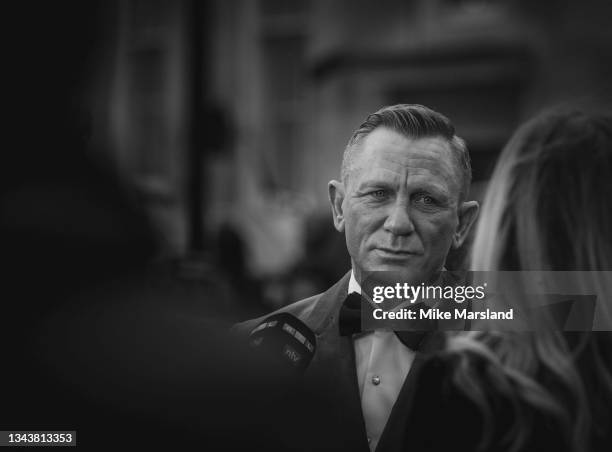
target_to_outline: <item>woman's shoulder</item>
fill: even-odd
[[[567,450],[560,435],[554,435],[555,427],[546,417],[532,410],[513,395],[512,382],[504,377],[495,364],[480,354],[469,351],[443,351],[427,357],[420,368],[417,380],[417,388],[409,428],[416,436],[417,450],[472,450],[493,451],[510,450],[518,435],[527,435],[518,451]]]

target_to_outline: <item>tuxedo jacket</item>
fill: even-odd
[[[324,293],[302,300],[282,308],[275,312],[287,312],[301,319],[316,335],[316,352],[301,382],[304,396],[301,400],[303,405],[294,410],[309,413],[300,422],[304,423],[299,430],[298,437],[291,443],[296,450],[369,452],[369,448],[361,406],[356,369],[353,341],[349,336],[340,336],[338,322],[340,308],[347,295],[350,272]],[[409,450],[411,430],[408,424],[412,405],[417,388],[415,382],[428,354],[440,347],[440,336],[432,333],[423,340],[390,415],[375,452],[388,452]],[[266,316],[235,325],[233,331],[240,335],[248,335]]]

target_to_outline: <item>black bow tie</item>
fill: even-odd
[[[362,332],[361,327],[361,295],[355,292],[351,292],[347,297],[341,307],[339,315],[339,331],[341,336],[349,336]],[[417,351],[420,347],[428,334],[435,329],[435,321],[431,321],[434,323],[426,325],[426,330],[422,331],[394,331],[399,340],[406,346],[413,350]],[[419,303],[412,306],[411,309],[418,309],[425,304]]]

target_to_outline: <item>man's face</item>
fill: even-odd
[[[443,267],[446,256],[451,247],[460,245],[475,216],[477,205],[469,207],[467,228],[462,218],[466,212],[466,205],[459,206],[460,176],[448,143],[442,138],[409,139],[387,128],[377,128],[360,143],[346,187],[338,181],[330,182],[330,192],[336,228],[345,232],[347,246],[357,278],[361,278],[362,271],[400,271],[404,281],[414,284],[427,281]]]

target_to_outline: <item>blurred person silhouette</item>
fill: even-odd
[[[7,360],[0,381],[8,389],[3,397],[0,423],[4,430],[76,430],[78,448],[85,450],[106,450],[119,444],[142,447],[160,445],[178,450],[198,444],[214,447],[221,442],[230,451],[243,437],[234,432],[251,432],[250,421],[235,414],[239,403],[232,380],[231,343],[226,331],[233,318],[225,314],[226,292],[219,289],[220,281],[184,282],[177,277],[171,264],[156,260],[157,237],[140,206],[131,200],[131,191],[110,172],[83,157],[71,162],[72,177],[49,166],[51,177],[27,181],[0,195],[0,260],[3,270],[0,325],[0,351]]]
[[[565,332],[544,327],[532,332],[473,331],[449,334],[445,351],[427,362],[419,380],[422,389],[416,397],[414,415],[408,421],[408,430],[417,434],[407,450],[439,450],[520,451],[609,451],[612,444],[612,338],[609,326],[612,319],[612,299],[610,273],[612,266],[612,116],[567,109],[556,109],[542,113],[519,128],[504,149],[494,171],[482,210],[471,255],[472,269],[485,271],[584,271],[567,275],[580,293],[591,293],[595,286],[603,297],[598,304],[601,328],[607,331]],[[518,298],[517,303],[529,303],[527,298]],[[436,434],[443,424],[445,435]]]
[[[16,27],[8,72],[14,76],[9,101],[3,106],[13,115],[8,137],[13,138],[0,166],[0,263],[3,272],[0,292],[0,351],[4,359],[0,380],[4,389],[0,417],[1,430],[76,430],[79,450],[107,450],[118,447],[163,447],[181,450],[199,447],[214,449],[244,450],[243,439],[253,434],[252,420],[240,414],[241,401],[231,377],[236,373],[228,355],[232,347],[225,332],[234,318],[225,311],[227,297],[211,279],[187,284],[177,278],[171,265],[158,261],[159,238],[135,190],[101,157],[109,148],[93,154],[88,143],[93,125],[88,110],[88,79],[98,67],[100,28],[109,24],[100,19],[113,12],[105,2],[66,2],[11,5],[10,16]],[[249,445],[264,445],[249,438]]]

